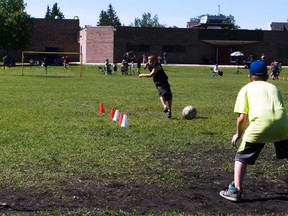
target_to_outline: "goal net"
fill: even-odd
[[[44,58],[47,58],[50,63],[54,65],[63,65],[63,61],[66,55],[67,56],[76,56],[78,60],[79,58],[80,60],[80,77],[84,76],[83,75],[83,74],[82,53],[78,52],[53,52],[35,51],[23,51],[22,54],[22,67],[21,72],[23,76],[24,74],[23,70],[25,65],[33,66],[37,65],[41,65]]]

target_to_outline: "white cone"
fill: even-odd
[[[119,114],[120,116],[119,111],[120,110],[116,110],[113,118],[113,121],[119,121]]]
[[[121,127],[128,127],[128,118],[126,114],[124,114],[123,119],[121,125]]]

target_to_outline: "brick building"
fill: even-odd
[[[107,58],[111,61],[115,60],[119,62],[122,60],[124,52],[130,51],[134,51],[138,56],[151,54],[163,56],[164,52],[168,53],[168,63],[187,64],[230,64],[232,60],[229,53],[238,50],[245,54],[245,58],[252,54],[258,59],[263,52],[267,62],[277,59],[287,66],[288,62],[288,31],[239,30],[197,29],[179,28],[147,28],[125,27],[90,27],[80,31],[79,43],[83,54],[83,63],[102,63]]]

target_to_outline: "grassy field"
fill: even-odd
[[[98,70],[98,66],[85,66],[83,76],[79,77],[79,65],[68,68],[50,66],[47,75],[42,67],[24,67],[24,76],[21,75],[21,67],[15,67],[8,70],[0,69],[0,187],[4,190],[17,191],[34,190],[42,192],[53,191],[53,196],[63,197],[63,183],[69,179],[87,175],[97,176],[102,184],[109,184],[117,179],[118,183],[142,182],[173,186],[180,186],[185,183],[181,172],[197,170],[200,172],[199,161],[204,160],[215,173],[223,171],[232,176],[235,149],[231,147],[230,141],[235,130],[236,116],[233,112],[235,99],[240,88],[248,82],[246,69],[240,69],[241,74],[236,74],[237,69],[232,67],[223,68],[224,77],[212,77],[209,67],[187,66],[165,66],[173,94],[173,108],[172,119],[168,119],[162,110],[152,79],[118,75],[105,76]],[[261,178],[268,178],[275,181],[285,174],[287,166],[274,167],[271,161],[263,161],[249,171],[250,176],[256,175],[261,170]],[[268,80],[276,85],[282,92],[286,107],[288,107],[288,70],[284,67],[280,81]],[[129,127],[123,127],[109,118],[112,107],[127,114]],[[186,105],[194,105],[197,110],[197,118],[192,120],[183,120],[181,112]],[[207,154],[215,149],[219,149],[228,152],[223,157],[223,152]],[[104,103],[105,113],[99,113],[99,104]],[[176,168],[181,164],[186,164],[180,169]],[[187,158],[187,152],[194,154]],[[216,161],[223,161],[220,167]]]

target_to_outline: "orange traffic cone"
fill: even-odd
[[[99,113],[104,113],[105,111],[104,104],[102,103],[100,103]]]
[[[113,119],[115,112],[115,110],[113,106],[110,113],[110,119]]]
[[[123,112],[120,112],[120,115],[118,123],[121,125],[122,123],[123,118],[124,114]]]

